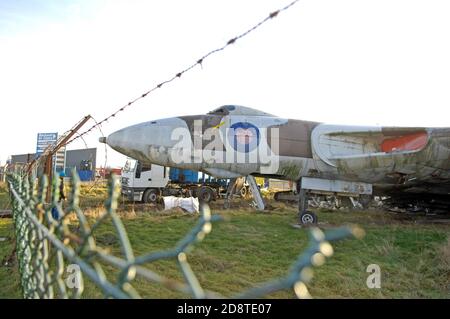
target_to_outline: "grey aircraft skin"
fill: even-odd
[[[400,127],[357,126],[335,125],[291,119],[285,119],[247,107],[232,105],[225,105],[204,115],[183,116],[146,122],[128,127],[113,133],[106,138],[106,143],[118,152],[141,161],[165,166],[202,171],[218,178],[232,178],[251,175],[269,177],[299,182],[302,177],[311,177],[320,179],[367,183],[373,185],[373,194],[409,199],[413,196],[432,200],[436,198],[450,204],[450,128]],[[183,162],[179,158],[181,153],[188,151],[183,157]],[[189,133],[188,139],[180,137]],[[241,155],[241,162],[235,159]]]

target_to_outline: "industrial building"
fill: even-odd
[[[82,181],[88,181],[96,179],[95,178],[96,160],[97,148],[84,148],[86,149],[67,150],[65,153],[64,166],[64,170],[67,177],[71,177],[72,169],[75,167]],[[8,164],[14,166],[21,165],[25,165],[31,162],[35,158],[36,154],[34,153],[28,153],[26,154],[12,155],[10,160]],[[61,171],[61,168],[57,168],[57,171]]]
[[[65,170],[66,176],[71,176],[72,169],[75,167],[82,181],[94,180],[95,178],[96,160],[97,148],[85,148],[87,149],[68,150],[66,151]]]

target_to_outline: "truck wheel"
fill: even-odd
[[[154,189],[147,189],[144,193],[143,198],[143,202],[146,203],[154,203],[157,201],[158,195],[158,191]]]
[[[212,191],[208,188],[206,187],[202,187],[199,191],[198,197],[200,201],[207,203],[208,203],[213,199],[213,195]]]
[[[307,225],[310,224],[317,224],[318,219],[316,214],[310,211],[305,211],[300,214],[300,220],[301,224]]]

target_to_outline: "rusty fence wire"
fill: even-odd
[[[109,180],[108,197],[105,202],[104,213],[90,223],[79,206],[80,196],[80,180],[74,170],[68,208],[63,209],[58,201],[59,195],[59,178],[52,180],[52,204],[44,203],[47,184],[45,176],[38,183],[36,178],[12,174],[8,176],[9,189],[13,211],[16,242],[16,254],[20,276],[20,284],[24,298],[81,298],[85,291],[83,278],[87,278],[97,286],[106,298],[141,298],[134,284],[137,277],[195,298],[224,298],[226,297],[202,287],[188,261],[188,256],[197,242],[202,241],[212,231],[212,224],[223,219],[218,215],[211,214],[208,206],[203,206],[197,223],[172,249],[147,253],[136,257],[123,224],[117,213],[120,186],[118,178],[114,176]],[[317,228],[310,228],[309,245],[305,251],[299,255],[284,277],[265,283],[261,283],[248,290],[235,295],[230,298],[258,298],[280,290],[292,289],[299,298],[310,298],[306,285],[312,276],[312,267],[321,265],[334,253],[330,242],[349,237],[359,237],[363,231],[355,227],[343,227],[325,233]],[[109,220],[114,226],[115,236],[120,246],[120,256],[116,256],[97,244],[94,235],[99,226]],[[163,276],[145,267],[149,263],[173,258],[177,263],[184,280],[177,281]],[[64,277],[64,273],[69,266],[78,271],[69,283]],[[106,266],[116,269],[118,274],[113,276],[111,270],[105,270]],[[73,212],[76,216],[76,222],[70,221],[68,217]]]

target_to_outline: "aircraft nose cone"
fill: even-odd
[[[117,131],[109,135],[106,140],[107,144],[111,146],[119,146],[123,144],[126,140],[126,135],[123,129],[119,131]]]
[[[106,139],[106,143],[115,150],[123,154],[139,160],[156,163],[165,160],[170,149],[178,141],[171,138],[172,132],[179,127],[187,129],[186,123],[180,119],[176,118],[170,118],[156,121],[147,122],[124,128],[109,135]]]
[[[119,152],[126,154],[129,149],[131,148],[131,143],[129,142],[133,140],[128,137],[129,133],[124,129],[115,132],[109,135],[106,139],[106,144],[107,144],[112,148]]]

